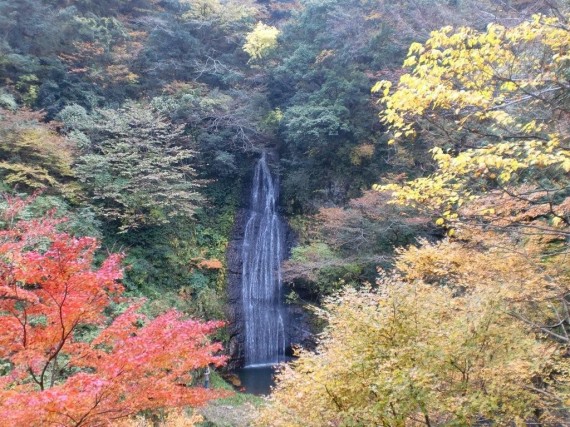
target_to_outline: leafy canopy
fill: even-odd
[[[5,228],[0,233],[0,360],[4,361],[0,381],[0,410],[7,425],[41,426],[51,424],[75,426],[103,425],[143,410],[201,404],[218,396],[218,392],[192,387],[192,371],[210,364],[222,365],[225,358],[215,355],[221,348],[221,344],[209,342],[208,336],[220,326],[220,322],[201,323],[184,317],[173,309],[151,320],[138,312],[143,301],[133,303],[111,322],[105,315],[117,301],[123,303],[120,266],[121,256],[111,255],[97,268],[91,267],[98,242],[90,237],[76,238],[57,230],[60,222],[49,216],[32,220],[19,220],[18,215],[25,205],[23,200],[11,200],[2,217]]]
[[[119,221],[121,231],[147,225],[168,223],[175,216],[191,216],[202,198],[198,192],[199,182],[195,178],[195,171],[191,164],[195,152],[189,148],[189,140],[184,134],[184,127],[174,125],[154,109],[128,102],[121,110],[102,109],[97,111],[91,120],[77,124],[77,128],[90,138],[90,143],[79,160],[76,169],[77,176],[82,183],[101,214],[111,220]]]
[[[251,60],[255,60],[260,59],[266,55],[277,46],[277,41],[280,31],[276,28],[265,24],[261,22],[258,22],[254,29],[246,36],[246,42],[243,47],[244,51],[249,54]]]
[[[482,420],[487,420],[498,426],[522,425],[526,422],[551,423],[566,419],[570,402],[568,368],[564,346],[554,345],[531,332],[532,323],[519,321],[524,318],[541,324],[546,312],[555,313],[564,309],[563,300],[555,308],[553,296],[568,291],[567,281],[553,270],[544,271],[542,266],[529,264],[528,260],[531,255],[512,245],[508,247],[500,237],[478,232],[479,239],[467,246],[446,240],[434,246],[424,241],[420,246],[401,251],[396,263],[399,272],[390,276],[382,274],[375,289],[346,289],[339,295],[329,300],[320,314],[329,324],[316,353],[302,351],[298,360],[283,368],[269,406],[261,411],[258,425],[286,426],[359,425],[410,426],[473,425]]]
[[[71,182],[74,174],[72,168],[74,157],[74,148],[71,141],[57,134],[54,126],[42,123],[45,114],[23,110],[12,112],[0,108],[0,174],[4,183],[11,187],[21,190],[33,190],[42,189],[70,193],[73,189]]]
[[[402,76],[395,89],[389,81],[378,82],[372,90],[383,92],[382,100],[386,108],[380,115],[391,130],[396,141],[416,136],[431,143],[435,169],[433,175],[411,181],[404,185],[388,184],[382,188],[394,191],[396,198],[404,203],[421,203],[447,212],[441,222],[453,218],[453,212],[466,201],[489,188],[503,188],[525,182],[541,182],[541,186],[553,192],[563,191],[567,184],[566,175],[570,170],[569,132],[564,123],[568,117],[570,29],[564,19],[537,15],[531,20],[510,28],[494,24],[482,32],[467,28],[454,29],[447,27],[432,33],[430,39],[423,44],[413,43],[404,64],[410,71]]]

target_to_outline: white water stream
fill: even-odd
[[[265,153],[256,164],[251,191],[251,204],[241,253],[243,262],[242,273],[242,297],[245,322],[245,359],[246,367],[251,367],[275,364],[283,360],[285,352],[285,337],[282,304],[282,284],[280,266],[283,256],[283,230],[282,223],[276,210],[276,202],[278,191],[269,169]]]

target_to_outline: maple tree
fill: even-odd
[[[130,302],[122,297],[120,254],[109,255],[98,268],[93,268],[93,258],[98,247],[97,239],[87,237],[76,238],[57,230],[61,221],[49,216],[31,220],[23,220],[18,218],[28,202],[11,198],[2,218],[5,227],[0,234],[0,358],[8,368],[0,378],[0,410],[7,425],[46,425],[50,424],[76,426],[105,425],[111,421],[150,409],[199,405],[224,393],[192,386],[194,370],[211,365],[221,366],[226,358],[216,355],[222,344],[211,342],[208,336],[223,324],[218,321],[203,323],[185,317],[173,309],[151,320],[139,312],[144,301],[140,300],[130,304],[126,310],[111,321],[106,314],[114,303],[124,304]],[[90,339],[89,333],[97,335]]]

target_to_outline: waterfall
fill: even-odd
[[[277,363],[283,359],[285,351],[285,339],[282,309],[282,284],[280,266],[283,256],[283,244],[281,220],[276,210],[277,188],[269,170],[265,152],[256,164],[251,191],[251,208],[246,226],[241,254],[243,263],[242,272],[242,296],[245,325],[245,360],[246,366],[260,365]]]

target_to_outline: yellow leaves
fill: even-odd
[[[413,42],[403,66],[412,68],[411,73],[401,76],[395,91],[391,92],[391,83],[379,81],[372,90],[377,92],[384,90],[383,102],[387,108],[381,114],[382,119],[394,132],[396,141],[403,136],[410,136],[405,132],[411,129],[410,123],[436,114],[436,110],[451,110],[458,114],[469,111],[481,120],[491,120],[500,128],[515,126],[519,118],[512,110],[503,106],[516,105],[532,91],[555,78],[549,65],[535,59],[536,46],[530,43],[539,43],[552,50],[553,61],[568,56],[570,41],[568,33],[556,24],[556,18],[535,17],[534,21],[510,28],[490,24],[487,31],[479,33],[466,27],[453,30],[450,26],[431,33],[430,39],[423,44]],[[542,132],[544,124],[530,121],[522,126],[525,133]]]
[[[411,44],[408,52],[408,57],[412,56],[415,54],[420,54],[424,52],[424,48],[422,44],[417,42],[415,42]]]
[[[243,47],[244,51],[249,54],[251,60],[255,60],[260,59],[266,55],[277,46],[277,39],[280,32],[277,28],[267,25],[259,21],[253,31],[246,36],[246,42]]]
[[[382,91],[385,98],[388,95],[390,90],[392,86],[392,82],[383,80],[378,82],[371,88],[371,92],[376,93]]]
[[[501,110],[493,110],[495,111],[490,111],[486,113],[483,117],[485,119],[491,119],[496,123],[500,125],[505,126],[511,125],[515,123],[516,119],[505,111]]]
[[[33,112],[20,111],[12,113],[5,113],[0,118],[0,155],[3,159],[0,165],[0,174],[6,184],[13,186],[18,186],[30,189],[53,187],[63,190],[66,181],[73,177],[72,164],[74,159],[72,144],[68,139],[60,136],[48,126],[39,121],[40,117],[35,117]]]
[[[10,186],[24,186],[31,189],[36,189],[45,188],[49,186],[56,186],[58,183],[49,173],[46,169],[40,166],[17,163],[11,163],[3,161],[0,164],[0,175],[2,178],[4,183]]]
[[[404,61],[403,66],[406,67],[411,67],[415,66],[418,62],[417,61],[417,57],[415,56],[410,56]],[[387,95],[387,93],[384,94]]]
[[[525,133],[530,134],[534,132],[539,132],[543,130],[544,129],[544,125],[543,124],[539,124],[536,120],[531,120],[530,122],[523,124],[521,124],[521,131]]]
[[[437,224],[435,225],[443,225],[445,222],[444,218],[438,218],[435,223]]]
[[[508,81],[504,83],[500,86],[501,91],[510,92],[514,91],[518,89],[518,87],[516,83],[512,81]]]
[[[351,149],[350,158],[352,165],[362,165],[363,160],[372,158],[374,154],[375,149],[373,144],[368,143],[364,143],[359,145],[352,150]]]
[[[556,370],[565,371],[565,362],[560,361],[556,347],[547,345],[533,335],[515,318],[507,314],[507,300],[520,297],[520,281],[536,291],[547,277],[537,269],[529,268],[526,256],[485,247],[479,250],[477,244],[470,246],[445,240],[435,245],[420,241],[420,246],[400,251],[395,263],[401,275],[388,276],[382,272],[376,290],[365,288],[359,291],[347,289],[327,302],[326,309],[320,313],[328,321],[328,327],[321,339],[317,353],[301,351],[300,358],[281,372],[277,386],[256,425],[319,427],[323,425],[347,425],[356,419],[363,425],[376,425],[379,419],[388,425],[415,425],[414,420],[423,415],[418,408],[422,408],[430,418],[470,425],[482,416],[500,425],[510,425],[539,407],[548,416],[556,417],[556,411],[543,396],[533,392],[530,387],[539,378],[546,378]],[[565,399],[568,393],[556,383],[560,376],[556,373],[547,390],[558,399]],[[532,298],[535,303],[546,295],[523,293],[523,298]],[[493,235],[481,236],[479,245],[495,240]],[[505,282],[508,292],[498,289]]]

